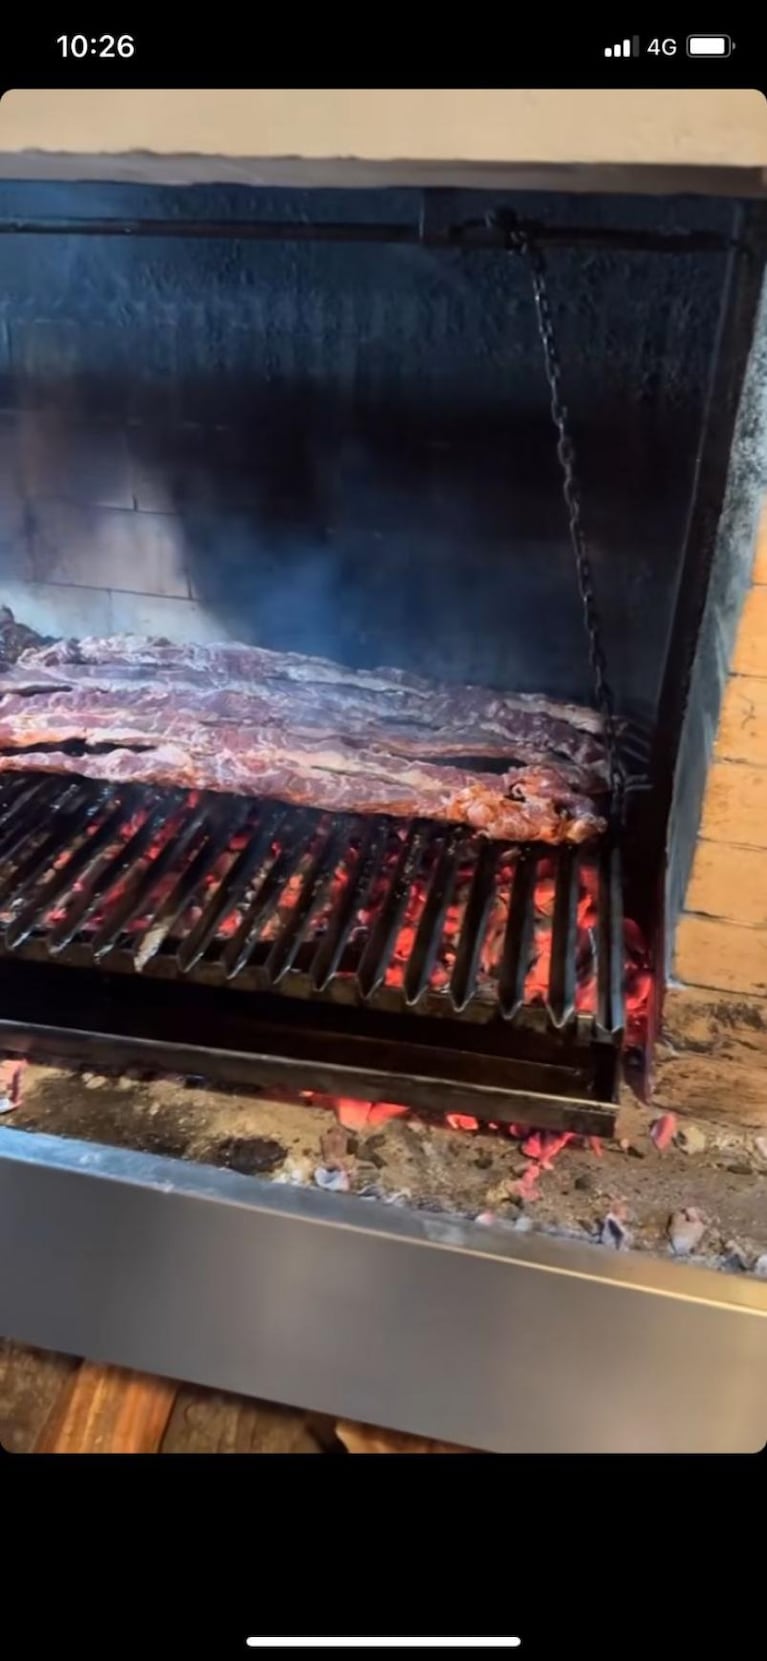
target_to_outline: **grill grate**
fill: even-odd
[[[216,795],[195,796],[23,775],[0,784],[0,936],[4,953],[52,957],[98,967],[191,980],[461,1019],[517,1021],[533,1010],[556,1031],[578,1018],[613,1034],[623,1027],[620,900],[609,853],[494,844],[461,828],[418,821],[336,816]]]
[[[623,1023],[623,930],[618,850],[492,844],[465,828],[381,817],[333,816],[269,802],[28,775],[0,779],[0,1046],[31,1057],[113,1066],[136,1065],[232,1083],[400,1102],[423,1112],[473,1113],[491,1123],[527,1123],[586,1134],[610,1134]]]

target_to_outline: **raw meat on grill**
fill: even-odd
[[[239,645],[185,646],[128,637],[55,643],[23,652],[0,676],[0,770],[32,769],[258,795],[334,811],[384,813],[465,822],[495,838],[580,841],[599,832],[605,824],[593,799],[605,793],[607,773],[599,716],[574,706],[471,687],[438,685],[397,670],[354,671],[326,661]]]
[[[0,695],[0,749],[87,741],[91,748],[104,743],[135,745],[145,736],[175,738],[191,743],[194,731],[237,724],[246,739],[272,726],[287,730],[298,739],[319,743],[337,740],[416,760],[450,760],[459,764],[462,758],[555,765],[559,774],[575,791],[599,793],[605,786],[605,767],[593,740],[586,738],[589,760],[581,756],[568,761],[567,754],[527,737],[521,742],[493,733],[489,725],[455,726],[436,732],[392,718],[381,719],[347,700],[340,709],[322,699],[276,695],[268,690],[239,691],[171,686],[161,682],[108,691],[81,685]]]
[[[606,828],[590,799],[575,796],[554,769],[517,769],[503,775],[479,774],[335,744],[331,747],[304,746],[286,736],[281,743],[265,729],[249,750],[237,732],[231,740],[226,728],[211,731],[206,747],[191,749],[177,743],[143,741],[140,748],[72,755],[62,751],[18,751],[0,756],[0,771],[34,770],[71,773],[93,778],[247,794],[338,812],[381,814],[465,823],[495,839],[582,842]]]
[[[147,668],[170,676],[197,674],[209,685],[227,685],[244,681],[248,685],[272,678],[307,684],[336,684],[380,693],[409,692],[429,702],[436,695],[446,695],[468,706],[474,698],[509,710],[530,708],[597,734],[602,730],[601,717],[593,710],[570,703],[560,703],[537,695],[494,692],[483,688],[436,683],[397,668],[353,669],[321,658],[228,642],[208,645],[191,643],[180,645],[162,639],[131,636],[111,636],[58,641],[23,653],[19,663],[35,667],[70,668],[87,665]]]
[[[595,788],[591,774],[606,781],[605,750],[596,713],[575,706],[474,687],[438,685],[397,670],[355,671],[321,660],[238,645],[181,647],[127,636],[98,641],[60,642],[51,647],[24,652],[13,670],[0,675],[0,690],[34,691],[50,686],[111,691],[123,697],[144,687],[194,690],[211,719],[223,718],[247,722],[288,721],[292,728],[321,731],[354,741],[381,743],[392,753],[422,758],[475,758],[532,762],[571,762],[586,770],[582,788]]]
[[[298,730],[334,733],[352,741],[381,742],[390,752],[413,757],[456,759],[466,757],[537,762],[540,758],[570,764],[603,783],[607,776],[602,742],[562,721],[533,710],[504,712],[500,715],[450,705],[445,696],[434,709],[416,707],[403,698],[385,701],[382,695],[336,687],[281,686],[275,682],[220,688],[186,681],[92,669],[85,674],[76,673],[66,682],[62,676],[47,682],[36,672],[0,674],[0,691],[26,693],[67,692],[80,700],[71,707],[87,710],[88,701],[105,694],[121,701],[166,694],[207,722],[228,719],[255,726],[267,721],[287,722]]]

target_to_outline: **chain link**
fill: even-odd
[[[594,588],[592,568],[586,546],[582,520],[580,492],[576,478],[574,449],[569,426],[569,418],[561,387],[561,367],[554,324],[547,287],[545,261],[540,250],[524,230],[511,228],[508,232],[508,247],[523,255],[530,271],[540,337],[549,389],[551,414],[557,437],[556,449],[562,476],[562,485],[588,642],[596,705],[604,723],[613,815],[617,824],[622,821],[625,803],[626,777],[619,747],[614,697],[607,676],[607,667]]]

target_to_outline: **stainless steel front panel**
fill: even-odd
[[[495,1451],[751,1451],[763,1446],[767,1432],[767,1284],[653,1259],[431,1217],[356,1198],[267,1184],[226,1171],[3,1128],[0,1132],[0,1332],[21,1341]]]

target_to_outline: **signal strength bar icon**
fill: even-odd
[[[609,58],[621,58],[638,57],[640,52],[639,36],[634,36],[604,48],[604,57]]]

